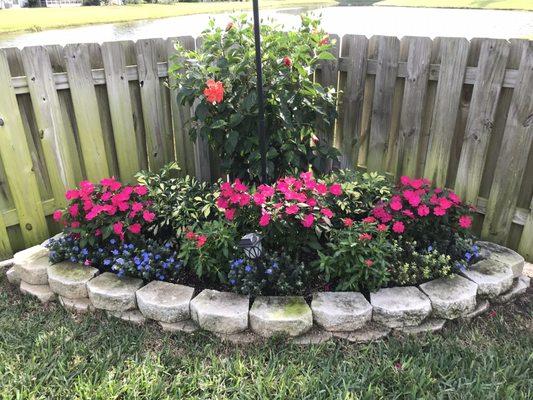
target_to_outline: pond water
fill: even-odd
[[[533,12],[517,11],[413,8],[393,7],[328,7],[324,8],[300,8],[281,10],[270,10],[260,11],[263,18],[271,18],[283,25],[286,30],[299,24],[299,15],[305,11],[322,16],[322,24],[326,31],[342,35],[348,33],[352,34],[405,36],[412,35],[433,37],[442,36],[510,38],[533,37]],[[28,33],[14,33],[0,35],[0,47],[21,47],[35,45],[60,44],[88,42],[100,42],[118,40],[135,40],[145,38],[162,38],[185,35],[197,36],[205,28],[210,17],[215,19],[217,25],[226,26],[230,13],[202,14],[153,20],[138,21],[126,23],[105,24]]]

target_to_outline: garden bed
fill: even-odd
[[[199,291],[191,287],[159,281],[153,281],[145,285],[141,279],[123,277],[107,272],[100,275],[97,269],[66,262],[48,265],[48,248],[39,245],[16,254],[13,260],[14,265],[7,272],[8,281],[19,285],[22,292],[36,297],[43,303],[58,300],[69,311],[79,314],[103,309],[111,316],[142,325],[149,320],[157,322],[166,331],[193,332],[200,328],[214,333],[227,340],[241,343],[278,335],[292,337],[294,342],[300,344],[319,343],[335,337],[354,342],[365,342],[383,338],[393,331],[402,334],[413,334],[440,330],[448,320],[468,320],[488,311],[491,304],[506,303],[526,292],[530,284],[530,278],[522,275],[524,260],[517,253],[501,246],[485,242],[478,242],[484,257],[461,275],[453,275],[416,286],[386,288],[371,292],[369,298],[357,292],[318,292],[313,294],[309,302],[302,296],[261,296],[254,299],[243,295],[206,289]]]

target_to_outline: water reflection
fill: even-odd
[[[441,9],[389,7],[329,7],[323,8],[309,7],[280,10],[265,10],[261,12],[263,19],[271,18],[283,25],[285,29],[291,29],[299,24],[299,15],[304,12],[310,12],[316,15],[321,15],[322,24],[325,30],[342,35],[348,33],[370,36],[375,35],[383,35],[404,36],[409,35],[434,37],[439,36],[514,38],[533,36],[533,12],[489,10]],[[144,38],[162,38],[186,35],[198,36],[206,26],[210,17],[214,17],[216,25],[225,26],[231,13],[203,14],[122,23],[96,25],[29,33],[16,33],[0,35],[0,47],[19,47],[35,45],[78,43],[87,42],[100,42],[116,40],[136,40]]]

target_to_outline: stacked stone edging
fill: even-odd
[[[370,294],[370,302],[359,292],[322,292],[313,294],[310,306],[301,296],[264,296],[256,298],[252,304],[247,296],[207,289],[194,296],[194,288],[166,282],[153,281],[146,285],[139,279],[119,276],[108,272],[99,275],[97,269],[67,262],[49,265],[47,260],[48,252],[41,244],[17,253],[9,264],[14,264],[6,273],[9,282],[20,286],[21,292],[34,296],[44,303],[54,301],[57,297],[64,308],[74,313],[84,313],[98,309],[106,311],[109,316],[140,325],[149,320],[157,322],[164,331],[192,333],[201,328],[214,333],[222,340],[234,343],[250,343],[265,337],[284,335],[292,337],[291,342],[295,344],[308,344],[321,343],[334,337],[358,343],[381,339],[393,332],[401,334],[415,334],[438,331],[443,328],[447,320],[469,320],[487,311],[491,304],[502,304],[513,300],[524,293],[530,285],[530,278],[522,275],[525,260],[514,251],[488,242],[478,242],[484,259],[458,274],[409,287],[384,288]]]

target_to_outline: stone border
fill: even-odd
[[[76,314],[105,310],[107,315],[140,325],[148,321],[157,321],[164,331],[192,333],[200,329],[212,332],[225,341],[236,343],[251,343],[266,337],[286,335],[296,344],[314,344],[324,342],[334,337],[358,343],[382,339],[391,333],[412,334],[440,331],[448,320],[469,320],[487,311],[491,305],[509,302],[525,292],[530,285],[530,278],[522,274],[525,262],[519,254],[507,248],[491,243],[481,241],[477,243],[484,258],[461,273],[424,283],[417,286],[384,288],[370,294],[370,300],[358,292],[315,292],[309,305],[302,296],[259,296],[251,303],[248,296],[206,289],[195,295],[195,288],[170,283],[153,281],[145,285],[142,280],[128,277],[121,277],[109,272],[99,274],[97,269],[67,262],[51,265],[44,261],[49,251],[41,244],[15,254],[13,259],[1,264],[7,266],[13,265],[6,273],[9,282],[20,286],[21,292],[36,297],[43,303],[58,300],[65,309]]]

